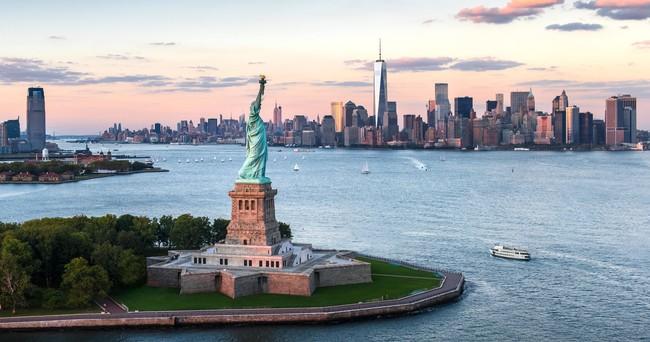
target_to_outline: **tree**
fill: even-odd
[[[166,215],[159,218],[156,230],[155,236],[159,246],[168,246],[170,241],[169,242],[170,236],[170,232],[174,224],[174,217]]]
[[[119,259],[117,261],[118,275],[118,279],[121,285],[126,286],[131,286],[139,284],[144,279],[146,271],[146,263],[144,258],[136,255],[130,250],[125,250],[120,253]]]
[[[62,278],[61,289],[65,292],[66,298],[67,306],[73,308],[86,307],[94,298],[101,297],[105,297],[110,289],[111,285],[107,272],[99,265],[90,266],[86,259],[80,257],[71,260],[65,267],[65,271]]]
[[[216,243],[225,239],[227,234],[227,226],[229,225],[230,221],[231,220],[223,219],[219,218],[214,220],[212,226],[210,243]]]
[[[281,238],[293,238],[291,230],[290,225],[282,222],[279,222],[279,229],[281,234]]]
[[[195,218],[188,214],[185,214],[177,217],[170,232],[170,241],[174,248],[183,249],[198,249],[210,241],[210,225],[208,219],[205,217],[201,217]]]
[[[2,241],[2,247],[0,251],[0,310],[4,305],[12,307],[12,313],[15,314],[17,306],[21,305],[25,300],[25,291],[30,284],[30,279],[32,256],[29,245],[17,239],[11,235],[7,235]]]

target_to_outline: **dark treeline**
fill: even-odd
[[[118,172],[139,171],[153,167],[138,161],[132,162],[125,160],[101,160],[95,161],[86,166],[78,164],[67,163],[59,160],[52,160],[43,162],[22,162],[0,163],[0,172],[6,171],[15,173],[28,172],[37,176],[47,172],[52,172],[60,174],[70,170],[76,175],[86,172],[95,172],[100,169],[109,170],[114,170]]]
[[[81,216],[66,218],[46,218],[17,223],[0,223],[0,308],[15,311],[17,307],[54,309],[65,308],[80,308],[90,306],[94,298],[103,297],[113,289],[140,285],[145,281],[146,269],[145,256],[165,254],[168,249],[195,249],[224,240],[229,220],[221,219],[210,220],[206,217],[194,217],[186,213],[177,217],[165,216],[153,219],[131,215],[91,217]],[[282,238],[290,238],[292,233],[288,224],[280,223]]]

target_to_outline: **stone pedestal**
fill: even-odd
[[[228,193],[232,201],[231,221],[227,229],[226,244],[243,245],[257,245],[270,246],[280,243],[281,239],[278,222],[276,221],[275,214],[274,198],[278,191],[274,189],[273,190],[270,183],[261,184],[241,183],[236,183],[234,189]]]

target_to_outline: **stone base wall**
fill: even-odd
[[[219,281],[220,283],[220,272],[216,271],[217,272],[201,273],[195,273],[185,272],[181,273],[180,294],[205,293],[216,292],[220,286]]]
[[[180,285],[181,274],[182,270],[181,269],[150,266],[151,267],[147,267],[147,286],[158,287],[179,288],[181,284]]]
[[[314,291],[316,287],[313,275],[289,273],[267,273],[268,281],[268,289],[267,293],[306,296],[310,296]]]
[[[351,265],[315,267],[312,277],[316,279],[314,279],[317,287],[322,287],[342,285],[352,284],[367,283],[372,282],[370,263],[360,262],[357,264]]]

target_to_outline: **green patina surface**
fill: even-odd
[[[246,158],[239,172],[239,178],[237,183],[266,184],[271,182],[269,178],[265,176],[265,172],[268,152],[266,130],[266,126],[260,115],[261,106],[266,82],[265,77],[261,76],[259,81],[260,85],[259,91],[256,100],[251,103],[250,110],[246,125]]]
[[[311,297],[266,294],[254,295],[233,299],[218,293],[211,293],[180,295],[178,289],[143,287],[128,289],[115,294],[117,299],[128,306],[130,310],[148,311],[218,309],[224,308],[303,307],[329,306],[398,298],[403,297],[412,293],[439,287],[442,279],[436,274],[420,270],[416,270],[371,259],[358,258],[371,263],[373,283],[346,285],[318,288]]]

